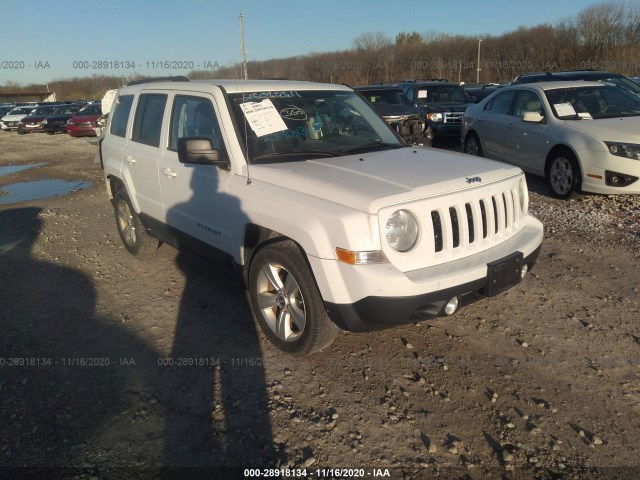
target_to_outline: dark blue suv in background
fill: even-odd
[[[412,104],[422,109],[425,113],[428,125],[426,135],[435,144],[439,142],[459,142],[463,114],[468,106],[473,104],[472,100],[460,85],[443,80],[415,81],[411,80],[398,83]]]

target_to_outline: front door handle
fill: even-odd
[[[126,159],[127,163],[129,163],[131,165],[135,164],[136,162],[135,158],[131,157],[132,156],[127,156]]]
[[[168,177],[176,177],[177,175],[178,174],[171,169],[169,168],[163,168],[162,167],[161,172]]]

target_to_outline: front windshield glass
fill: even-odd
[[[444,85],[442,86],[436,85],[431,86],[419,87],[418,92],[418,103],[422,104],[433,103],[466,103],[468,100],[462,88],[456,85]]]
[[[62,106],[64,107],[59,107],[54,110],[53,115],[72,115],[79,110],[78,109],[77,107],[69,106]]]
[[[640,95],[640,86],[636,84],[627,78],[621,75],[601,75],[597,76],[593,76],[588,78],[588,80],[591,80],[609,83],[621,86],[625,88],[638,95]]]
[[[52,107],[46,106],[48,107],[39,107],[34,110],[31,114],[32,115],[47,115],[52,114],[56,107]]]
[[[14,115],[27,115],[35,109],[36,108],[32,106],[30,107],[18,107],[12,110],[9,114]]]
[[[605,86],[601,87],[573,87],[549,90],[545,93],[554,113],[557,118],[569,120],[580,119],[595,119],[640,116],[640,97],[621,87]]]
[[[90,106],[82,109],[76,114],[79,116],[100,115],[102,114],[101,109],[101,107],[97,106]]]
[[[364,97],[373,104],[380,103],[384,103],[394,105],[403,105],[410,106],[411,104],[404,93],[400,90],[382,89],[384,90],[365,90],[358,92]]]
[[[325,157],[334,157],[405,146],[402,142],[364,101],[352,91],[307,91],[294,91],[253,92],[230,95],[241,142],[247,146],[249,162],[258,163],[293,161]]]

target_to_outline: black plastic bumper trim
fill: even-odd
[[[486,296],[487,278],[482,278],[477,280],[445,289],[421,295],[405,297],[366,297],[352,304],[338,304],[325,302],[328,313],[333,322],[344,330],[360,332],[377,330],[445,315],[444,308],[448,301],[457,295],[460,299],[460,308]],[[522,261],[523,265],[527,265],[529,269],[533,267],[542,247],[539,247]]]

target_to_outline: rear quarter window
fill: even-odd
[[[121,95],[118,99],[115,105],[111,122],[110,133],[120,137],[125,137],[130,112],[133,100],[133,95]]]

